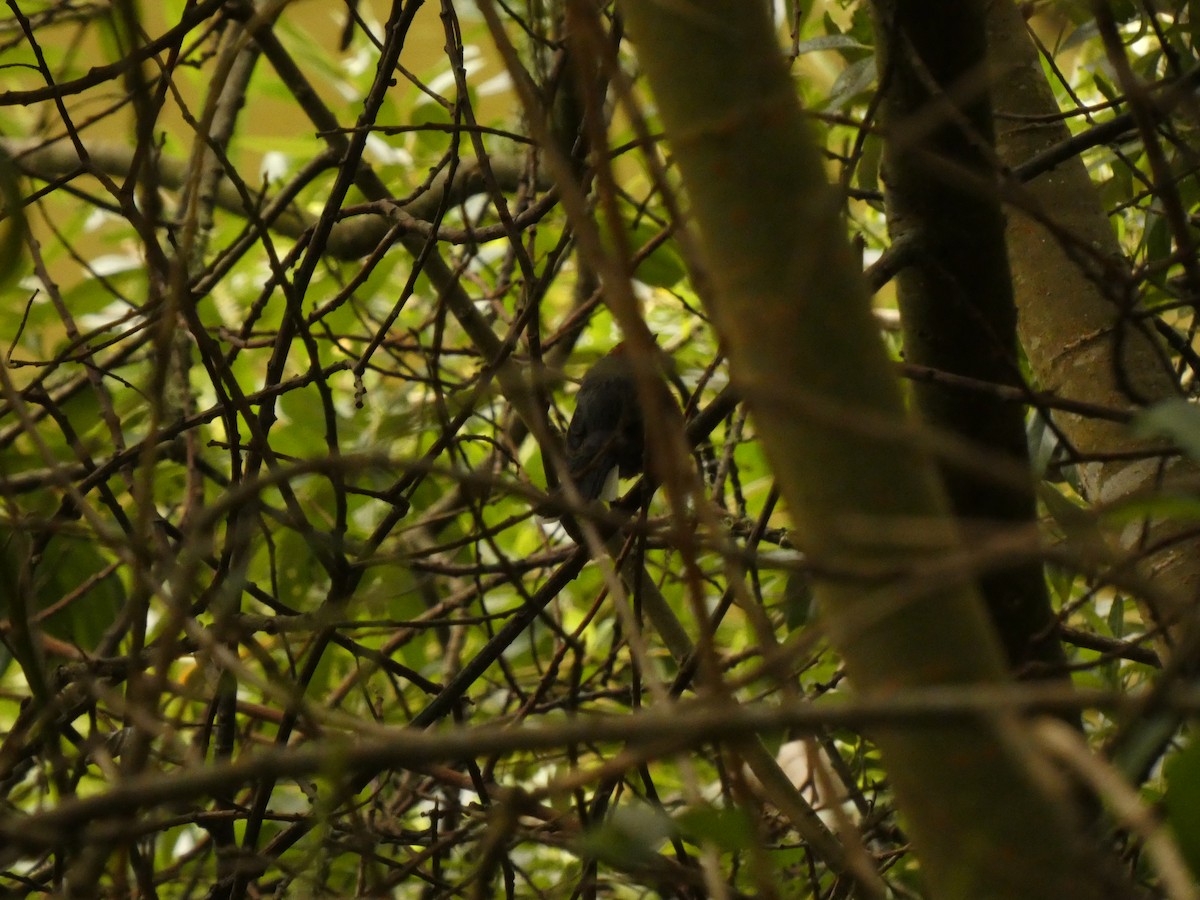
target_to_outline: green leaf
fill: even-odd
[[[92,649],[115,620],[126,599],[125,586],[92,539],[60,533],[49,540],[34,574],[34,589],[37,606],[36,616],[42,630],[53,637],[88,650]]]
[[[675,823],[662,810],[643,803],[619,805],[605,821],[587,831],[576,843],[577,850],[582,854],[623,869],[634,868],[645,864],[656,855],[658,847],[676,833]]]
[[[1093,77],[1096,88],[1107,100],[1115,102],[1121,98],[1122,93],[1118,90],[1106,79],[1098,73],[1095,73]]]
[[[1190,495],[1165,493],[1151,496],[1138,497],[1122,501],[1111,508],[1104,511],[1103,520],[1106,524],[1117,525],[1145,520],[1147,518],[1193,521],[1200,520],[1200,498]]]
[[[1200,875],[1200,743],[1194,743],[1169,759],[1165,767],[1166,792],[1164,799],[1167,823],[1173,832],[1184,858],[1194,875]]]
[[[796,630],[806,625],[811,618],[814,596],[811,580],[807,573],[791,572],[787,576],[784,593],[785,601],[784,616],[790,630]]]
[[[310,458],[327,450],[325,431],[325,409],[321,396],[315,388],[310,387],[288,392],[280,397],[279,404],[281,423],[272,435],[272,446],[279,452],[297,458]]]
[[[873,54],[865,58],[849,65],[840,73],[831,90],[830,97],[824,106],[826,110],[832,112],[840,109],[865,92],[875,81],[877,75]]]
[[[861,50],[870,50],[869,46],[862,43],[849,34],[831,34],[829,35],[822,35],[802,41],[795,45],[794,51],[797,56],[819,51],[852,49]]]
[[[676,821],[682,833],[696,843],[710,842],[726,852],[736,852],[748,849],[754,845],[756,837],[752,821],[743,809],[704,805],[689,809],[677,816]]]
[[[1165,437],[1171,439],[1186,455],[1194,460],[1200,460],[1200,408],[1185,399],[1177,397],[1162,401],[1144,410],[1136,417],[1131,426],[1134,434],[1139,437]]]
[[[451,113],[441,104],[429,98],[415,105],[410,116],[410,124],[414,126],[445,126],[453,123]],[[449,139],[448,133],[440,128],[422,129],[414,133],[418,143],[424,150],[441,150],[447,146]]]
[[[1064,566],[1060,566],[1050,563],[1045,566],[1045,575],[1047,583],[1054,593],[1054,595],[1060,602],[1065,603],[1071,599],[1074,586],[1078,576],[1074,570]]]
[[[1158,216],[1153,221],[1146,235],[1146,256],[1148,262],[1160,262],[1165,260],[1171,255],[1172,247],[1172,237],[1170,228],[1164,216]]]
[[[872,20],[870,5],[865,3],[857,3],[854,9],[849,32],[865,46],[872,46],[875,38],[875,24]]]
[[[310,611],[319,595],[323,572],[310,544],[294,529],[283,529],[276,535],[275,570],[272,574],[277,584],[276,593],[280,600],[292,607],[305,611]]]
[[[880,182],[879,177],[881,169],[882,154],[884,143],[878,136],[868,134],[863,144],[863,152],[855,171],[857,184],[862,190],[880,191]]]
[[[1057,436],[1053,430],[1048,427],[1045,417],[1036,414],[1030,418],[1026,428],[1027,441],[1033,472],[1039,478],[1045,477],[1046,472],[1058,446]]]
[[[1045,506],[1052,519],[1068,534],[1078,531],[1092,532],[1096,538],[1102,537],[1096,526],[1094,516],[1055,487],[1043,482],[1038,487],[1038,498]]]
[[[1123,638],[1125,633],[1124,624],[1124,602],[1122,596],[1114,596],[1111,602],[1107,623],[1111,634],[1114,638],[1119,639]]]
[[[677,245],[673,239],[667,239],[654,248],[637,266],[634,276],[640,281],[651,286],[669,288],[681,281],[686,275],[686,269],[678,251]],[[662,228],[644,220],[632,228],[630,239],[635,252],[648,244],[659,236]]]
[[[26,228],[22,199],[15,166],[7,152],[0,145],[0,288],[7,287],[24,268],[24,236]]]

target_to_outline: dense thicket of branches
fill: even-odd
[[[85,896],[955,896],[951,879],[1006,869],[1038,883],[1037,855],[936,843],[938,809],[948,838],[974,839],[957,815],[1041,836],[1043,787],[1097,791],[1107,862],[1086,873],[1089,884],[1190,898],[1200,851],[1200,754],[1184,747],[1197,649],[1195,505],[1194,298],[1200,296],[1194,26],[1182,2],[992,5],[985,53],[981,3],[963,3],[965,39],[907,29],[908,2],[776,3],[775,35],[807,124],[792,129],[793,102],[721,106],[778,69],[766,50],[725,59],[681,35],[630,45],[620,9],[598,2],[293,4],[223,0],[94,4],[10,1],[0,24],[0,254],[0,890]],[[685,416],[653,416],[649,449],[665,484],[626,482],[623,501],[581,508],[564,489],[562,435],[581,373],[624,337],[648,379],[667,369]],[[899,477],[909,453],[957,475],[968,494],[998,493],[1001,509],[954,500],[959,526],[939,526],[940,488],[911,504]],[[730,3],[701,0],[687,25],[745,47],[718,17]],[[697,181],[695,161],[715,135],[748,147]],[[843,337],[879,328],[892,359],[845,355]],[[819,252],[752,274],[798,234]],[[969,787],[1022,784],[1001,811]],[[876,316],[866,312],[852,242],[862,247]],[[912,599],[930,594],[949,612],[927,627]],[[974,607],[977,580],[1003,638],[994,641]],[[821,171],[800,139],[814,142],[834,191],[803,189]],[[690,93],[662,94],[698,58]],[[897,417],[914,392],[926,424]],[[1022,679],[1010,684],[1000,678],[1002,646]],[[778,364],[801,332],[802,366]],[[1011,756],[972,756],[1001,738]],[[894,327],[897,273],[906,327]],[[855,401],[884,378],[887,397]]]

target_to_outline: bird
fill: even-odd
[[[634,360],[625,342],[621,342],[591,367],[584,377],[576,397],[576,407],[566,433],[566,453],[569,473],[582,498],[586,501],[615,498],[618,477],[631,477],[643,471],[645,460],[645,432],[642,408],[639,400]]]

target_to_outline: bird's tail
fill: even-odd
[[[604,466],[599,460],[570,474],[581,497],[585,501],[601,500],[612,501],[618,497],[619,471],[615,462]],[[565,493],[561,487],[552,492],[548,499],[535,509],[535,513],[545,519],[556,520],[560,517],[567,502]]]
[[[572,472],[572,477],[583,499],[589,501],[598,499],[610,501],[617,497],[619,481],[618,467],[616,461],[600,460],[592,460],[582,471]]]

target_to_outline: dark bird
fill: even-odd
[[[583,379],[576,398],[576,408],[566,434],[567,459],[570,475],[584,500],[609,499],[615,496],[617,477],[630,477],[644,470],[645,441],[642,409],[638,399],[637,382],[633,361],[626,345],[622,342],[592,366]]]

